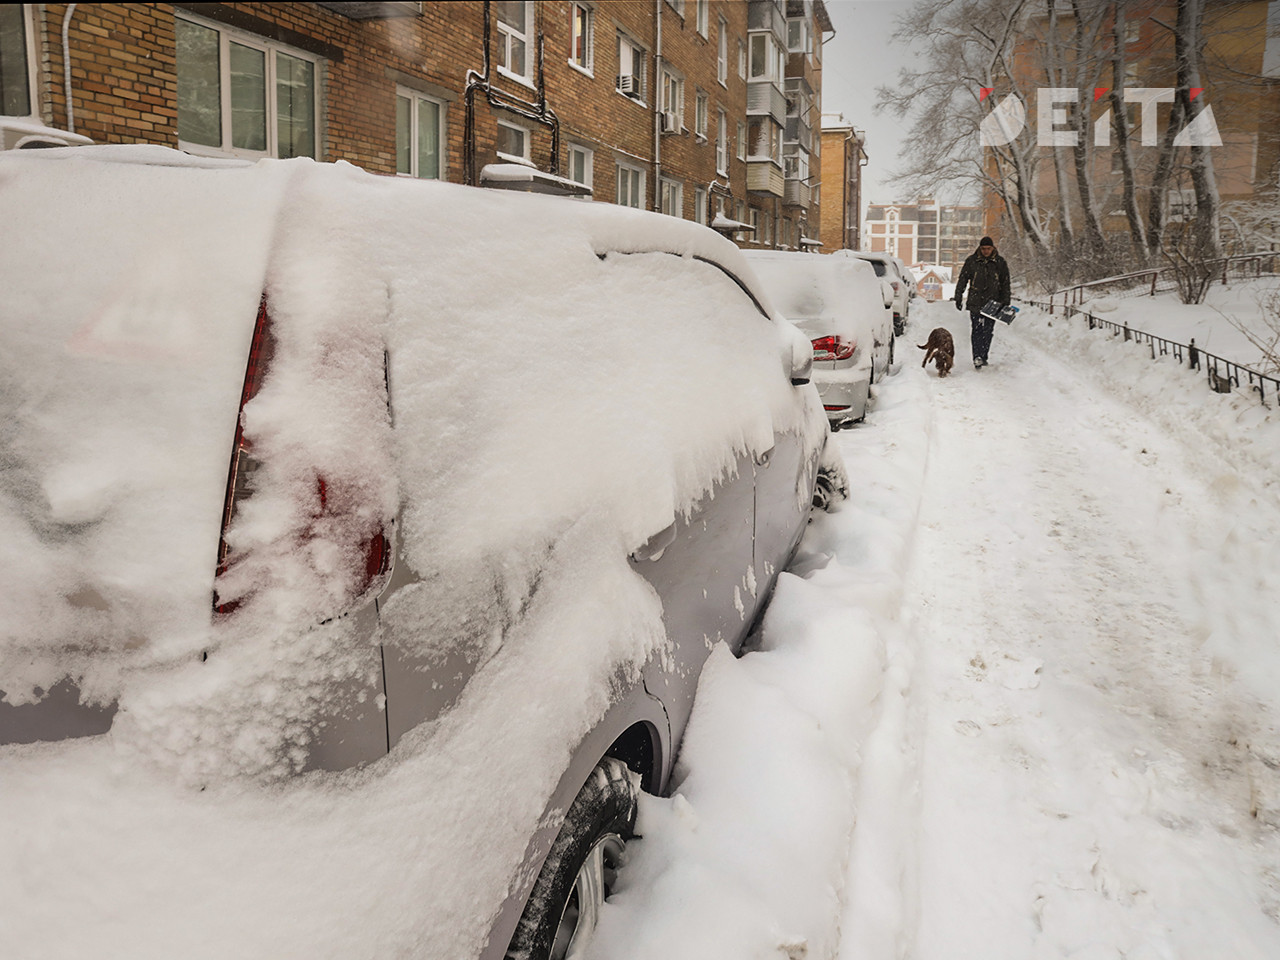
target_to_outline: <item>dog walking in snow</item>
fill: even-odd
[[[950,332],[944,328],[939,327],[934,329],[930,334],[925,344],[917,346],[926,351],[922,366],[926,367],[930,360],[935,360],[938,377],[946,377],[951,370],[954,362],[954,341]]]

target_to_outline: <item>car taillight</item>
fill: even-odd
[[[847,340],[839,336],[829,336],[812,340],[815,360],[826,361],[847,359],[853,356],[857,348],[857,340]]]
[[[256,396],[260,389],[275,352],[275,340],[271,330],[271,323],[265,293],[261,300],[250,347],[247,369],[238,412],[224,505],[216,573],[219,578],[228,568],[230,551],[226,535],[237,510],[237,506],[251,496],[253,491],[253,476],[260,464],[252,455],[252,443],[243,434],[243,412],[246,404]],[[229,613],[235,610],[239,602],[235,600],[220,604],[215,601],[215,612]]]
[[[895,293],[899,292],[900,288],[900,283],[897,281],[890,281],[892,286]]]

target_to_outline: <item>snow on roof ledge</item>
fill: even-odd
[[[801,246],[814,247],[819,247],[824,245],[822,241],[812,238],[802,237],[799,242]]]
[[[718,231],[729,230],[737,231],[740,230],[754,232],[755,227],[750,224],[739,221],[726,217],[722,214],[717,214],[710,224],[711,228]]]
[[[480,185],[500,189],[523,190],[529,192],[588,197],[592,196],[592,189],[576,181],[548,173],[531,166],[517,163],[497,163],[485,165],[480,171]]]

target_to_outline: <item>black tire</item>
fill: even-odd
[[[638,806],[639,777],[615,758],[605,758],[595,767],[569,809],[563,825],[543,865],[507,951],[507,960],[565,960],[578,954],[595,929],[599,905],[612,892],[617,870],[624,860],[626,843],[633,838]]]

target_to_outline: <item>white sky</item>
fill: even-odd
[[[908,47],[890,41],[898,17],[910,9],[912,0],[826,0],[826,6],[837,34],[823,47],[823,113],[842,113],[856,128],[867,131],[869,162],[865,169],[864,200],[868,203],[912,198],[898,196],[886,184],[891,172],[899,166],[898,153],[909,124],[889,111],[877,114],[874,109],[879,100],[877,86],[896,83],[899,69],[907,64],[911,57]]]

